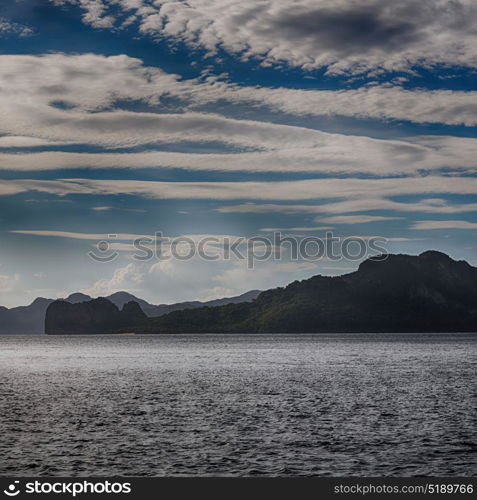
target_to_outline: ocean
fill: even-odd
[[[476,388],[477,334],[379,334],[226,335],[102,336],[0,336],[0,476],[417,476],[470,476],[476,473]]]

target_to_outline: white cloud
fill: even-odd
[[[0,133],[49,141],[98,143],[113,146],[137,143],[138,138],[127,140],[128,119],[136,118],[135,126],[140,128],[138,137],[146,127],[153,127],[155,123],[148,123],[147,114],[123,113],[108,112],[112,104],[120,100],[141,100],[157,105],[161,96],[174,86],[176,75],[168,75],[156,68],[144,68],[140,60],[121,55],[108,57],[92,54],[69,56],[61,54],[49,54],[42,56],[9,55],[0,57],[0,86],[2,90],[0,101],[0,110],[2,117]],[[101,136],[101,127],[109,128],[98,142],[93,139],[94,134]],[[156,132],[152,131],[146,141],[156,140]],[[156,122],[161,123],[160,116],[156,116]],[[91,112],[101,110],[105,112],[98,114]]]
[[[318,268],[316,263],[306,262],[273,261],[257,262],[254,269],[248,269],[246,261],[239,260],[206,262],[196,257],[188,261],[170,260],[156,263],[152,265],[148,274],[145,279],[145,290],[156,290],[155,295],[160,297],[160,301],[168,303],[187,300],[208,300],[237,295],[253,289],[267,289],[288,284],[291,280],[291,276],[305,278],[317,273]],[[193,281],[190,276],[194,276]]]
[[[144,271],[138,264],[131,263],[123,267],[115,270],[112,277],[98,280],[90,287],[82,290],[81,292],[94,297],[103,296],[107,296],[120,291],[128,291],[131,293],[137,291],[139,285],[140,287],[144,280]]]
[[[172,182],[74,179],[59,181],[66,194],[70,188],[70,193],[81,192],[95,194],[129,194],[146,197],[168,199],[180,199],[184,198],[226,200],[242,199],[273,200],[326,199],[330,198],[376,196],[377,192],[384,196],[395,196],[409,194],[432,193],[477,194],[477,177],[451,177],[427,176],[420,177],[385,178],[381,179],[360,179],[356,178],[336,179],[332,178],[269,182]],[[32,181],[36,183],[47,183],[50,181]],[[26,183],[31,181],[20,181]]]
[[[227,120],[216,115],[190,113],[186,116],[163,113],[159,115],[151,113],[111,112],[111,107],[119,102],[140,100],[152,105],[164,106],[161,99],[171,96],[178,100],[177,109],[201,109],[202,105],[213,102],[243,103],[266,107],[294,115],[341,115],[361,118],[392,119],[439,123],[475,125],[476,121],[476,92],[405,90],[398,88],[376,87],[337,91],[316,91],[279,88],[242,87],[219,81],[215,77],[193,80],[181,80],[178,75],[166,73],[158,68],[144,66],[141,60],[122,55],[118,56],[49,54],[41,56],[0,55],[0,110],[4,118],[0,132],[22,138],[2,137],[0,143],[4,147],[37,146],[51,142],[75,143],[84,142],[110,147],[131,146],[145,143],[190,140],[218,140],[261,148],[265,124],[261,124],[261,132],[256,141],[252,140],[260,124],[249,121]],[[315,146],[334,137],[329,134],[320,135],[299,127],[281,127],[270,124],[268,134],[276,134],[272,146],[279,144],[284,132],[288,130],[292,144],[310,147],[310,139]],[[244,127],[248,127],[248,138],[244,138]],[[136,127],[139,133],[131,133]],[[270,140],[263,145],[270,146]]]
[[[202,48],[211,55],[223,50],[243,58],[259,58],[266,64],[287,64],[307,69],[327,67],[329,73],[357,73],[373,71],[409,71],[416,66],[432,66],[438,64],[477,67],[477,38],[473,21],[476,17],[477,7],[473,0],[402,0],[398,2],[385,2],[379,0],[297,0],[292,4],[287,0],[167,0],[157,0],[151,4],[119,0],[51,0],[55,3],[79,4],[85,12],[83,20],[96,27],[108,27],[119,23],[118,16],[131,22],[131,15],[135,15],[140,32],[155,37],[183,42],[193,48]],[[118,7],[122,8],[122,17],[114,10]]]
[[[108,206],[95,206],[97,207],[92,207],[93,212],[94,211],[101,212],[113,210],[114,207]]]
[[[13,275],[0,275],[0,294],[5,294],[12,293],[15,288],[16,288],[18,284],[20,279],[20,275],[19,274],[15,274]]]
[[[123,180],[88,179],[38,180],[25,179],[7,180],[0,181],[0,194],[12,194],[29,191],[36,191],[58,195],[83,194],[115,195],[120,194],[160,199],[187,199],[232,200],[248,199],[255,200],[280,200],[285,201],[302,200],[351,199],[353,203],[360,203],[360,199],[373,200],[376,205],[389,203],[382,198],[404,195],[427,194],[477,194],[477,177],[429,176],[419,177],[399,177],[375,179],[345,178],[327,178],[290,181],[208,182],[174,182]],[[239,207],[225,207],[219,210],[224,212],[228,211],[259,212],[261,205],[250,204]],[[293,206],[285,205],[264,205],[264,211],[287,210],[294,211]],[[433,199],[424,203],[424,207],[446,207],[442,200]],[[310,207],[310,213],[320,209]],[[299,211],[303,211],[303,207],[299,206]]]
[[[3,119],[0,125],[0,147],[24,147],[82,143],[110,148],[133,147],[148,144],[166,144],[180,148],[180,143],[222,143],[226,148],[233,147],[233,153],[203,154],[155,151],[136,153],[100,153],[94,154],[51,151],[22,154],[0,153],[0,170],[45,170],[79,168],[176,168],[225,171],[364,173],[379,175],[407,174],[443,169],[475,171],[477,167],[477,139],[437,136],[414,137],[391,140],[327,133],[303,127],[250,120],[231,119],[218,114],[190,111],[192,106],[212,100],[228,99],[231,103],[253,99],[299,115],[316,108],[318,114],[346,113],[356,116],[384,118],[409,116],[418,121],[456,120],[470,124],[476,115],[473,93],[442,93],[408,92],[397,89],[371,89],[341,92],[299,91],[284,89],[238,89],[212,81],[180,82],[178,75],[169,75],[159,69],[143,67],[142,61],[124,56],[107,57],[91,54],[73,56],[51,54],[43,56],[0,56],[0,112]],[[163,96],[174,96],[184,103],[183,112],[133,112],[113,108],[118,102],[142,100],[151,105],[160,105]]]
[[[14,183],[6,181],[0,181],[0,196],[14,195],[17,194],[27,191],[25,188],[19,186]]]
[[[262,232],[305,232],[324,231],[334,229],[329,226],[316,226],[314,227],[290,227],[272,228],[274,227],[260,228],[259,231]]]
[[[55,230],[20,230],[9,230],[10,233],[28,236],[49,237],[89,241],[89,249],[97,249],[100,242],[107,242],[107,248],[100,250],[111,252],[125,252],[135,256],[140,256],[144,261],[146,248],[152,251],[150,258],[159,254],[167,258],[177,257],[177,255],[188,255],[192,252],[197,255],[203,252],[214,260],[224,258],[226,248],[235,245],[237,249],[246,247],[248,239],[241,236],[222,234],[182,234],[171,236],[160,233],[148,235],[142,234],[114,233],[116,234],[98,233],[74,232]]]
[[[89,240],[93,241],[110,240],[118,241],[127,240],[133,241],[133,240],[141,238],[155,238],[151,235],[132,234],[124,233],[107,234],[109,233],[85,233],[64,231],[52,230],[11,230],[10,233],[48,237],[57,237],[74,239]]]
[[[291,214],[302,213],[306,214],[323,213],[337,213],[362,211],[391,210],[399,212],[416,212],[439,213],[443,214],[473,212],[477,211],[477,203],[468,203],[462,204],[454,203],[450,204],[447,200],[439,199],[425,199],[418,202],[399,202],[383,198],[364,198],[360,197],[347,200],[316,205],[263,204],[251,203],[223,206],[218,209],[222,213],[287,213]]]
[[[110,148],[131,147],[152,143],[213,142],[261,150],[257,152],[241,152],[233,155],[215,154],[208,155],[155,152],[132,154],[83,154],[59,152],[33,153],[29,155],[3,154],[0,159],[1,168],[22,170],[82,167],[133,168],[164,166],[188,168],[272,171],[277,170],[327,171],[402,172],[438,168],[476,169],[476,139],[449,137],[424,137],[395,140],[377,140],[366,137],[327,133],[303,127],[229,118],[216,114],[187,111],[188,107],[211,101],[225,99],[232,103],[256,101],[295,114],[345,114],[349,116],[403,119],[407,117],[416,121],[427,121],[474,124],[475,116],[475,93],[431,92],[376,88],[337,92],[280,89],[238,88],[211,80],[182,82],[177,75],[165,74],[161,69],[144,67],[140,60],[122,56],[48,54],[43,56],[0,56],[0,111],[2,115],[0,146],[7,147],[39,146],[66,143],[88,143]],[[134,112],[111,108],[120,101],[143,101],[157,106],[165,96],[177,96],[187,112],[179,113]]]
[[[34,235],[38,236],[57,237],[88,240],[94,240],[94,241],[107,239],[119,241],[141,239],[155,239],[159,240],[163,239],[171,238],[172,236],[157,234],[156,235],[152,234],[118,233],[90,233],[50,230],[12,230],[9,232],[20,234]],[[179,236],[183,238],[189,238],[195,241],[199,241],[205,238],[227,238],[231,239],[238,238],[240,236],[228,235],[202,234],[187,234]]]
[[[69,3],[78,5],[83,9],[84,13],[82,18],[85,23],[97,28],[114,28],[115,19],[114,16],[106,15],[108,8],[107,4],[101,0],[50,0],[53,4],[61,6]]]
[[[308,90],[284,88],[246,87],[221,81],[215,77],[210,77],[201,82],[182,82],[178,87],[183,97],[198,105],[215,102],[220,99],[229,103],[239,104],[244,103],[252,104],[256,107],[263,107],[297,116],[332,116],[336,115],[359,118],[369,118],[383,120],[400,120],[418,123],[441,123],[451,125],[462,125],[472,126],[477,124],[477,92],[470,91],[432,90],[417,89],[408,90],[395,86],[375,86],[333,91],[327,90]]]
[[[438,198],[428,198],[414,202],[400,202],[388,199],[380,198],[360,198],[328,203],[315,208],[317,212],[352,212],[380,210],[392,210],[398,212],[408,212],[412,213],[416,212],[437,213],[443,214],[473,212],[477,210],[477,203],[467,203],[461,204]]]
[[[461,220],[425,220],[423,221],[418,221],[410,227],[411,229],[418,230],[453,229],[477,229],[477,223]]]
[[[25,25],[15,22],[11,20],[0,17],[0,38],[4,38],[10,36],[14,36],[25,37],[33,35],[33,30],[29,27]]]
[[[269,149],[267,151],[218,154],[212,153],[181,153],[160,151],[139,153],[76,153],[52,151],[19,154],[0,153],[0,170],[35,171],[83,168],[98,169],[178,168],[190,170],[267,172],[365,173],[376,175],[414,174],[419,172],[445,170],[472,172],[477,171],[477,139],[425,136],[408,140],[379,140],[365,137],[330,134],[303,128],[227,119],[212,115],[184,115],[180,116],[162,115],[157,124],[151,130],[145,127],[142,136],[140,127],[123,139],[118,135],[112,121],[108,119],[101,125],[116,131],[100,133],[93,139],[86,136],[93,133],[94,127],[85,131],[85,142],[93,142],[118,146],[120,140],[137,146],[139,142],[157,141],[190,141],[219,140],[225,143]],[[66,126],[62,132],[64,140],[69,133]],[[155,116],[150,116],[145,119],[153,123]],[[131,116],[132,122],[139,118]],[[125,125],[119,127],[126,132]]]
[[[16,104],[33,105],[43,107],[56,103],[59,111],[71,108],[79,109],[87,111],[105,109],[118,100],[142,100],[152,103],[158,103],[161,97],[173,89],[178,75],[168,74],[158,68],[144,67],[141,60],[124,55],[108,56],[93,54],[68,55],[59,53],[40,55],[0,55],[0,81],[2,88],[2,101],[6,101],[7,97],[14,100]],[[27,78],[30,74],[35,74],[35,78]]]
[[[344,215],[342,216],[335,216],[323,218],[320,218],[316,221],[332,224],[361,224],[373,222],[385,221],[402,219],[402,217],[371,216],[367,215]]]
[[[60,142],[54,141],[38,138],[33,137],[13,136],[0,136],[0,148],[24,148],[29,147],[52,146],[56,146],[61,145],[68,144],[68,142]]]
[[[388,199],[396,196],[440,194],[477,195],[477,177],[451,177],[427,176],[423,177],[406,177],[375,179],[334,178],[271,182],[173,182],[75,179],[63,180],[0,180],[0,195],[10,195],[31,190],[63,196],[76,194],[103,195],[129,195],[160,199],[192,199],[229,201],[245,199],[261,201],[280,201],[311,200],[324,202],[320,204],[249,203],[221,206],[216,209],[224,213],[271,213],[294,214],[321,214],[317,220],[326,224],[353,224],[400,218],[394,216],[348,215],[353,212],[392,210],[396,212],[414,213],[423,212],[441,214],[472,213],[477,210],[477,203],[460,204],[441,198],[425,198],[419,201],[396,201]],[[17,233],[41,236],[66,237],[96,241],[105,240],[122,241],[154,237],[150,235],[118,233],[114,239],[107,234],[93,233],[80,233],[44,230],[16,230]],[[287,230],[304,231],[314,228],[296,227]],[[127,248],[119,248],[121,243],[115,243],[118,250],[131,250],[130,244]],[[207,235],[186,235],[196,239]],[[347,214],[327,217],[322,216],[328,214]]]

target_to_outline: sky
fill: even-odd
[[[431,248],[477,265],[477,3],[473,0],[403,0],[399,2],[367,0],[2,0],[0,7],[0,306],[25,305],[37,297],[59,298],[80,291],[98,297],[125,290],[156,304],[211,299],[279,286],[317,274],[336,275],[356,270],[362,258],[295,258],[286,248],[278,259],[257,259],[252,270],[245,259],[225,257],[223,250],[232,241],[269,236],[276,231],[299,238],[360,237],[364,243],[377,236],[384,238],[386,252],[418,254]],[[203,247],[219,258],[173,258],[172,238],[181,238],[178,249],[212,238]],[[160,232],[163,255],[139,260],[132,241],[140,237],[157,237]]]

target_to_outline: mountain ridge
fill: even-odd
[[[136,329],[137,333],[202,333],[227,332],[246,333],[394,332],[477,331],[477,269],[464,261],[457,261],[440,252],[428,251],[416,256],[402,254],[373,257],[361,263],[357,271],[345,275],[330,277],[318,275],[305,280],[292,282],[288,286],[265,291],[251,303],[221,306],[217,308],[200,308],[189,311],[179,311],[151,319]]]
[[[54,299],[38,297],[29,305],[7,308],[0,305],[0,334],[43,334],[45,322],[46,312],[49,305],[56,301]],[[242,301],[251,300],[261,292],[257,290],[252,290],[240,295],[204,302],[195,301],[154,305],[127,292],[117,292],[105,297],[120,309],[129,302],[133,301],[138,303],[147,316],[157,316],[181,309],[187,309],[203,306],[207,304],[216,305],[227,303],[237,303]],[[65,301],[74,304],[91,301],[93,298],[83,293],[77,292],[69,295],[64,299],[55,299]]]
[[[301,281],[295,281],[286,286],[265,291],[249,302],[177,310],[157,317],[148,317],[144,322],[134,325],[133,332],[140,333],[281,333],[358,332],[400,332],[477,331],[477,269],[464,261],[457,261],[442,253],[428,250],[419,255],[392,254],[373,257],[361,263],[358,269],[351,273],[333,277],[317,275]],[[109,333],[127,331],[123,327],[114,322]],[[47,329],[47,333],[56,333],[54,326],[56,321],[52,313],[52,328]],[[48,307],[54,312],[55,303]],[[77,328],[72,320],[71,329]],[[98,308],[95,314],[103,314]],[[86,330],[82,333],[94,333]]]

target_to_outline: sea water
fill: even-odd
[[[279,475],[390,476],[436,475],[441,476],[470,476],[476,473],[476,430],[475,423],[477,334],[273,335],[226,335],[102,336],[0,336],[0,475],[112,476],[117,475],[169,476],[174,475],[207,476]]]

